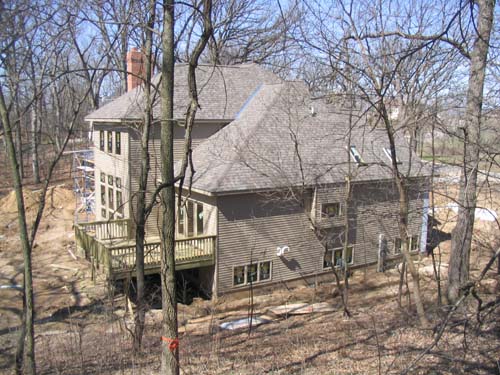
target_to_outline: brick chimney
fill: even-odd
[[[134,47],[128,52],[126,56],[127,72],[127,92],[132,90],[143,82],[142,79],[145,73],[145,59],[143,53]]]

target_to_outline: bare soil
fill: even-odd
[[[181,374],[400,374],[432,343],[450,307],[437,302],[437,289],[430,256],[418,260],[427,312],[433,326],[421,328],[408,293],[403,294],[403,307],[398,306],[398,269],[376,274],[374,269],[356,270],[350,280],[349,299],[350,319],[343,316],[338,291],[333,283],[305,286],[289,290],[282,287],[268,294],[251,296],[238,300],[221,298],[217,303],[197,299],[189,306],[179,305]],[[108,296],[103,282],[92,283],[87,261],[73,259],[74,241],[72,229],[74,202],[71,191],[57,186],[52,192],[52,202],[44,216],[34,251],[37,362],[39,374],[157,374],[160,368],[161,334],[161,311],[151,309],[147,314],[143,352],[133,354],[130,333],[133,323],[127,302],[122,295]],[[409,374],[500,374],[500,307],[484,310],[477,319],[477,302],[471,297],[449,320],[441,340],[410,369]],[[0,285],[15,285],[22,283],[22,260],[17,237],[17,215],[8,194],[0,202]],[[12,369],[17,327],[20,323],[21,299],[17,289],[0,289],[0,373]],[[453,226],[453,210],[445,208],[457,191],[447,185],[448,190],[435,195],[436,204],[440,209],[436,216],[440,221],[438,238],[434,252],[437,259],[441,259],[442,284],[445,288],[449,245],[449,233]],[[500,239],[497,223],[478,221],[475,245],[472,257],[472,276],[477,277]],[[270,307],[293,302],[328,302],[337,308],[335,312],[277,317],[268,312]],[[267,314],[273,321],[250,330],[226,331],[220,329],[220,323],[248,316],[253,304],[253,314]],[[479,290],[483,305],[500,297],[499,278],[495,266],[488,273]],[[500,195],[494,190],[484,196],[484,203],[499,212]],[[28,194],[27,201],[38,199]]]

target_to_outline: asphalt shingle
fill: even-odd
[[[200,107],[197,113],[197,120],[209,119],[230,120],[235,118],[245,103],[262,84],[282,82],[280,78],[256,64],[243,64],[234,66],[223,66],[201,65],[196,70]],[[89,121],[124,120],[140,120],[143,115],[143,88],[140,86],[110,102],[85,117]],[[178,64],[175,68],[174,117],[178,119],[183,119],[189,102],[188,97],[187,64]],[[158,118],[160,114],[159,94],[154,102],[154,117]],[[153,84],[156,88],[160,89],[160,74],[153,78]]]

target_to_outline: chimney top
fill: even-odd
[[[134,47],[126,54],[127,76],[127,92],[131,91],[142,83],[145,72],[145,60],[144,55],[138,48]]]

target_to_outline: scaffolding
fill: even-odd
[[[88,222],[94,219],[95,215],[95,193],[94,188],[95,184],[94,161],[94,151],[86,149],[88,150],[81,150],[69,151],[68,153],[73,154],[72,173],[74,184],[73,188],[76,198],[75,217],[74,219],[75,223],[84,222]]]

